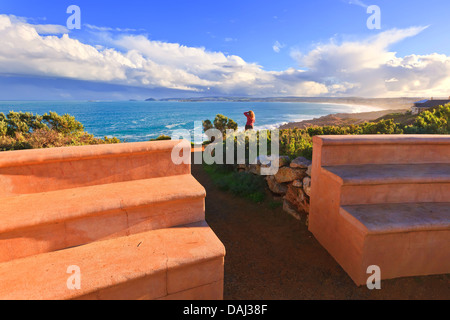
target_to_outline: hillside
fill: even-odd
[[[407,109],[394,110],[390,109],[391,110],[384,110],[371,112],[355,113],[342,113],[332,114],[318,118],[303,121],[299,122],[295,122],[286,124],[280,127],[280,129],[288,129],[297,128],[302,129],[313,126],[340,126],[357,125],[363,123],[367,121],[377,121],[383,119],[393,119],[393,115],[397,115],[394,117],[399,117],[407,112]]]

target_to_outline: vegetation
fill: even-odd
[[[220,131],[223,137],[226,137],[226,130],[232,130],[236,131],[238,128],[238,124],[233,120],[223,115],[219,114],[216,117],[212,123],[210,120],[207,120],[203,121],[203,128],[205,133],[208,133],[208,130],[212,129],[216,129]],[[214,140],[209,136],[208,138],[212,141]]]
[[[392,114],[374,122],[367,122],[358,125],[342,126],[331,126],[311,127],[304,129],[284,129],[279,131],[280,154],[289,156],[291,159],[302,156],[308,159],[312,159],[313,148],[312,137],[319,135],[350,135],[373,134],[450,134],[450,104],[448,104],[425,111],[418,115],[414,116],[410,114]],[[249,143],[249,139],[245,139],[246,158],[248,162]],[[270,152],[271,134],[268,130],[268,146],[267,150]],[[261,131],[256,133],[256,139],[258,139]],[[397,122],[396,119],[401,119],[405,121]],[[237,146],[237,137],[234,142]]]
[[[0,151],[57,147],[83,145],[118,143],[121,141],[116,138],[109,138],[99,139],[84,131],[84,126],[72,116],[67,114],[61,116],[56,113],[51,112],[42,116],[30,113],[14,112],[10,112],[6,115],[0,112]]]
[[[230,169],[229,167],[221,165],[211,165],[203,164],[204,168],[211,178],[214,184],[221,190],[230,192],[235,195],[247,198],[257,203],[260,203],[264,201],[266,196],[265,187],[265,182],[263,178],[246,172],[236,172]]]
[[[160,141],[167,140],[171,140],[171,137],[166,135],[160,135],[160,136],[154,139],[150,139],[150,141]]]
[[[424,134],[450,134],[450,104],[434,108],[421,113],[416,119],[413,125],[407,126],[405,129],[405,133]]]

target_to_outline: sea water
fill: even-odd
[[[193,132],[194,128],[194,122],[208,119],[213,121],[217,114],[222,114],[232,119],[238,123],[240,129],[245,128],[246,118],[243,113],[253,109],[256,115],[255,129],[274,129],[285,123],[311,119],[334,113],[347,113],[367,111],[372,111],[375,108],[337,104],[270,102],[181,102],[143,101],[0,101],[0,111],[6,114],[10,111],[25,112],[42,115],[51,111],[61,114],[70,114],[83,124],[86,131],[98,137],[116,137],[127,142],[147,141],[162,135],[171,135],[175,130],[186,129]]]

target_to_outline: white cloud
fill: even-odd
[[[44,25],[40,24],[42,25],[34,25],[34,27],[38,33],[42,35],[53,34],[62,34],[69,33],[69,31],[66,27],[59,25],[54,25],[48,24]]]
[[[356,94],[364,96],[421,96],[425,95],[448,96],[448,86],[450,82],[450,57],[441,54],[411,55],[399,57],[397,53],[389,50],[392,45],[405,39],[417,35],[428,27],[412,27],[407,29],[394,29],[382,32],[363,41],[345,42],[338,44],[331,42],[327,44],[318,45],[306,55],[302,55],[295,50],[290,56],[297,57],[300,66],[307,69],[307,74],[318,82],[327,84],[336,83],[342,84],[346,83],[351,85],[342,87],[340,94]]]
[[[84,24],[83,26],[89,29],[94,31],[107,32],[131,32],[144,31],[144,29],[125,28],[114,28],[101,26],[97,26],[89,24]]]
[[[351,4],[359,6],[364,8],[368,8],[369,6],[363,2],[359,0],[348,0],[348,4]]]
[[[273,51],[276,51],[274,52],[278,53],[282,50],[281,49],[285,47],[285,45],[280,43],[279,41],[276,41],[273,46],[272,49],[273,47]]]
[[[297,60],[301,69],[292,68],[278,72],[265,70],[257,64],[246,62],[239,56],[210,51],[200,47],[189,47],[178,44],[151,40],[142,35],[117,34],[106,28],[91,26],[90,30],[99,34],[102,42],[91,45],[72,38],[65,32],[63,26],[29,24],[26,19],[0,14],[0,73],[73,79],[153,89],[160,88],[219,94],[268,96],[289,95],[305,96],[328,95],[393,96],[447,96],[450,85],[450,57],[440,54],[399,56],[388,49],[394,44],[424,31],[426,27],[389,30],[361,41],[320,44],[308,52],[302,53],[296,49],[291,49],[291,57]],[[284,46],[276,41],[273,48],[276,52]]]

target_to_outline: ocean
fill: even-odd
[[[171,135],[174,130],[185,129],[194,132],[194,121],[213,120],[217,114],[222,114],[236,121],[241,129],[245,128],[246,118],[243,113],[250,110],[254,111],[256,115],[255,129],[273,129],[285,123],[306,120],[334,113],[347,113],[373,111],[379,109],[363,106],[335,104],[271,102],[182,102],[108,101],[0,101],[0,111],[6,114],[10,111],[27,112],[42,115],[51,111],[61,114],[71,114],[84,125],[86,131],[98,137],[116,137],[126,142],[148,141],[161,135]]]

